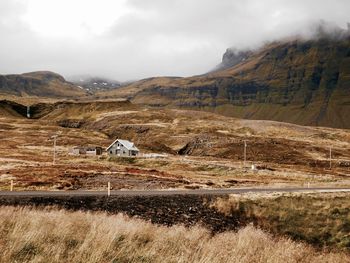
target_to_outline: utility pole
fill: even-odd
[[[329,150],[329,168],[331,171],[332,167],[332,147],[330,147]]]
[[[244,162],[243,166],[245,169],[246,165],[246,154],[247,142],[248,141],[244,140]]]
[[[54,136],[50,137],[54,139],[53,152],[53,165],[55,165],[56,159],[56,142],[58,135],[52,135]]]

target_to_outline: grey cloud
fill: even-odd
[[[223,53],[229,46],[241,49],[257,47],[266,41],[273,40],[294,34],[311,35],[313,26],[322,19],[343,27],[349,20],[350,1],[346,0],[325,0],[321,1],[311,0],[307,1],[303,0],[288,1],[282,0],[219,0],[174,0],[170,1],[158,0],[128,0],[127,4],[131,12],[117,19],[104,35],[87,35],[84,39],[64,38],[54,39],[41,36],[31,30],[20,18],[26,11],[25,1],[2,0],[0,4],[0,35],[2,36],[0,44],[0,73],[16,73],[34,70],[53,70],[66,76],[81,74],[101,75],[120,80],[134,79],[162,75],[181,75],[185,76],[203,73],[209,70],[219,63]]]

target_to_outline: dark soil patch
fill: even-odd
[[[244,214],[234,213],[227,216],[210,207],[210,205],[217,196],[200,195],[180,195],[156,196],[113,196],[109,197],[105,196],[58,196],[54,197],[36,196],[24,196],[20,197],[12,196],[0,197],[0,205],[28,206],[41,207],[53,206],[70,210],[97,211],[105,211],[113,214],[122,213],[149,221],[153,223],[169,226],[177,224],[182,224],[186,226],[190,226],[198,224],[203,225],[215,233],[230,230],[234,230],[246,224],[247,219],[245,218]]]

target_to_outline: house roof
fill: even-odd
[[[129,150],[138,151],[140,150],[134,145],[135,144],[127,140],[117,139],[107,148],[107,152],[116,142],[122,143],[121,144]]]

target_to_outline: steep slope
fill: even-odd
[[[27,107],[21,104],[16,103],[16,102],[5,100],[0,100],[0,116],[3,117],[10,117],[14,118],[19,117],[25,117],[27,113]]]
[[[74,97],[83,96],[87,93],[81,89],[73,84],[68,82],[61,76],[55,73],[51,72],[43,71],[38,72],[34,72],[17,75],[16,74],[10,75],[0,75],[0,94],[8,95],[25,96],[55,97]]]
[[[171,106],[207,110],[230,116],[252,119],[268,119],[295,123],[305,125],[317,125],[344,128],[350,128],[350,38],[336,39],[320,38],[316,40],[297,40],[272,43],[248,55],[244,54],[238,55],[241,61],[228,68],[212,72],[204,75],[187,78],[156,78],[143,80],[110,92],[98,93],[100,97],[109,96],[127,97],[134,102],[160,106]]]

